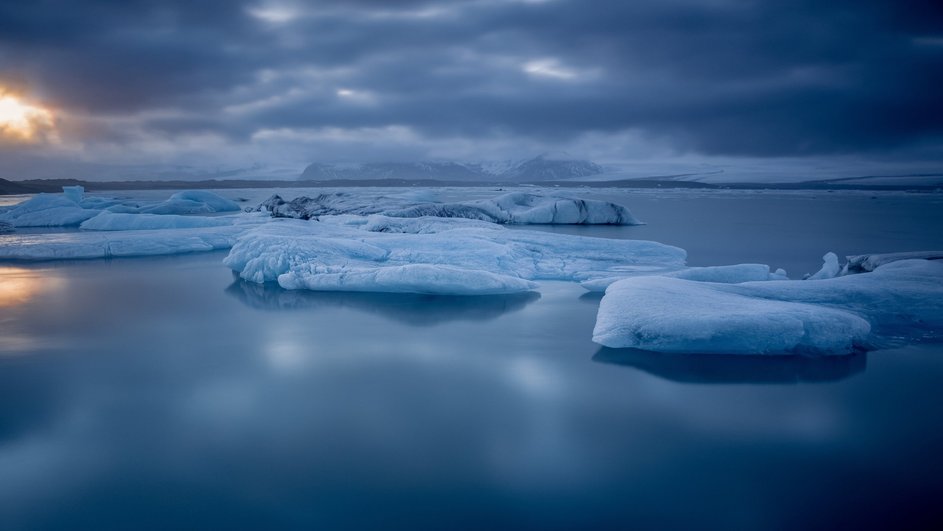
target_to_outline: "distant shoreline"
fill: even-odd
[[[387,187],[505,187],[531,186],[569,188],[690,189],[729,190],[834,190],[931,192],[943,189],[941,185],[883,185],[849,184],[831,181],[811,181],[792,183],[708,183],[690,181],[639,179],[598,181],[548,181],[516,182],[484,181],[480,182],[394,179],[354,180],[214,180],[188,181],[175,180],[161,181],[110,181],[104,182],[69,179],[39,179],[19,181],[0,179],[0,195],[11,195],[61,191],[63,186],[81,185],[91,192],[133,190],[229,189],[254,188],[300,188]]]

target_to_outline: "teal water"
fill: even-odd
[[[0,527],[5,529],[330,528],[467,529],[498,528],[688,528],[773,529],[931,526],[942,519],[943,440],[943,345],[923,344],[835,359],[722,357],[694,358],[601,348],[590,341],[598,299],[567,283],[543,283],[539,294],[477,298],[293,292],[241,282],[220,264],[225,252],[157,258],[0,265]],[[937,203],[905,196],[873,208],[868,197],[828,198],[831,209],[804,209],[806,199],[659,196],[627,203],[649,226],[598,230],[596,234],[696,242],[691,261],[699,265],[764,260],[764,251],[782,254],[792,275],[817,268],[821,253],[869,244],[881,251],[941,247]],[[851,214],[866,211],[886,217],[885,223],[848,223]],[[767,228],[761,214],[790,214],[795,223]]]

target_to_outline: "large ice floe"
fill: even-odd
[[[167,255],[228,249],[249,226],[241,224],[227,226],[189,229],[136,230],[53,233],[49,234],[29,233],[0,236],[0,259],[11,260],[55,260]]]
[[[641,224],[626,207],[610,202],[551,196],[530,193],[514,192],[487,199],[447,203],[419,201],[407,195],[379,196],[338,192],[321,194],[314,197],[299,197],[287,202],[276,194],[259,205],[256,210],[270,212],[273,216],[309,220],[329,215],[348,214],[364,215],[381,214],[386,216],[411,218],[422,217],[465,218],[504,224],[601,224],[636,225]]]
[[[536,289],[535,280],[581,280],[612,275],[629,269],[670,271],[684,268],[684,250],[654,242],[591,238],[530,231],[509,230],[494,224],[462,219],[335,216],[316,222],[284,220],[257,227],[240,237],[224,262],[245,279],[254,282],[277,282],[285,289],[427,293],[454,295],[506,294]]]
[[[877,348],[906,338],[913,340],[936,338],[943,327],[943,260],[895,259],[888,255],[871,255],[870,262],[880,264],[870,272],[827,277],[837,267],[832,255],[826,255],[824,273],[815,280],[795,281],[757,281],[729,284],[702,282],[662,276],[648,276],[620,280],[610,285],[601,301],[593,336],[594,341],[608,347],[683,353],[774,354],[847,354],[856,350]]]

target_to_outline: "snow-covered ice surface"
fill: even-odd
[[[592,224],[637,225],[641,223],[624,206],[609,202],[520,192],[508,193],[492,198],[469,201],[444,203],[430,202],[425,198],[406,195],[388,195],[372,196],[360,193],[337,192],[320,194],[314,197],[299,197],[286,201],[276,194],[257,206],[258,210],[270,212],[273,216],[302,219],[314,219],[326,215],[349,214],[365,215],[381,213],[391,217],[422,217],[465,218],[505,224]]]
[[[680,353],[807,354],[846,354],[858,349],[876,348],[891,343],[936,336],[943,325],[943,261],[913,259],[891,262],[876,268],[873,272],[803,281],[773,281],[726,284],[654,276],[625,279],[610,285],[600,303],[593,339],[604,346]],[[826,255],[824,270],[834,270],[833,256]]]
[[[263,225],[248,232],[237,241],[224,262],[245,279],[254,282],[276,282],[287,289],[429,293],[459,295],[506,294],[536,289],[535,280],[581,280],[610,275],[624,268],[678,270],[684,266],[684,250],[653,242],[580,237],[529,231],[511,231],[495,225],[472,220],[430,218],[400,219],[383,216],[324,216],[320,222],[289,220]]]

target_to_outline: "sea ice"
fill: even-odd
[[[593,337],[594,342],[613,348],[629,347],[664,352],[770,354],[797,353],[846,354],[858,349],[870,348],[904,337],[915,339],[935,336],[943,325],[943,261],[903,260],[879,266],[873,272],[834,277],[813,281],[768,281],[725,284],[653,276],[624,279],[612,284],[601,301]]]
[[[390,217],[405,217],[409,218],[430,216],[446,218],[464,218],[506,224],[603,224],[636,225],[641,223],[623,206],[610,202],[549,196],[518,192],[505,194],[491,199],[449,203],[415,202],[424,197],[401,194],[394,196],[376,196],[340,192],[320,194],[314,197],[298,197],[288,202],[274,194],[255,209],[269,212],[275,217],[303,219],[316,219],[325,215],[354,214],[358,215],[383,214]]]
[[[495,226],[482,227],[477,221],[431,218],[419,218],[414,222],[402,223],[378,215],[358,223],[349,217],[327,218],[315,223],[285,220],[260,226],[241,236],[224,262],[243,278],[253,282],[276,281],[287,289],[429,293],[462,295],[511,293],[535,289],[534,280],[580,280],[611,275],[622,267],[642,267],[678,269],[684,266],[684,250],[654,242],[593,238],[528,231],[514,231]]]

